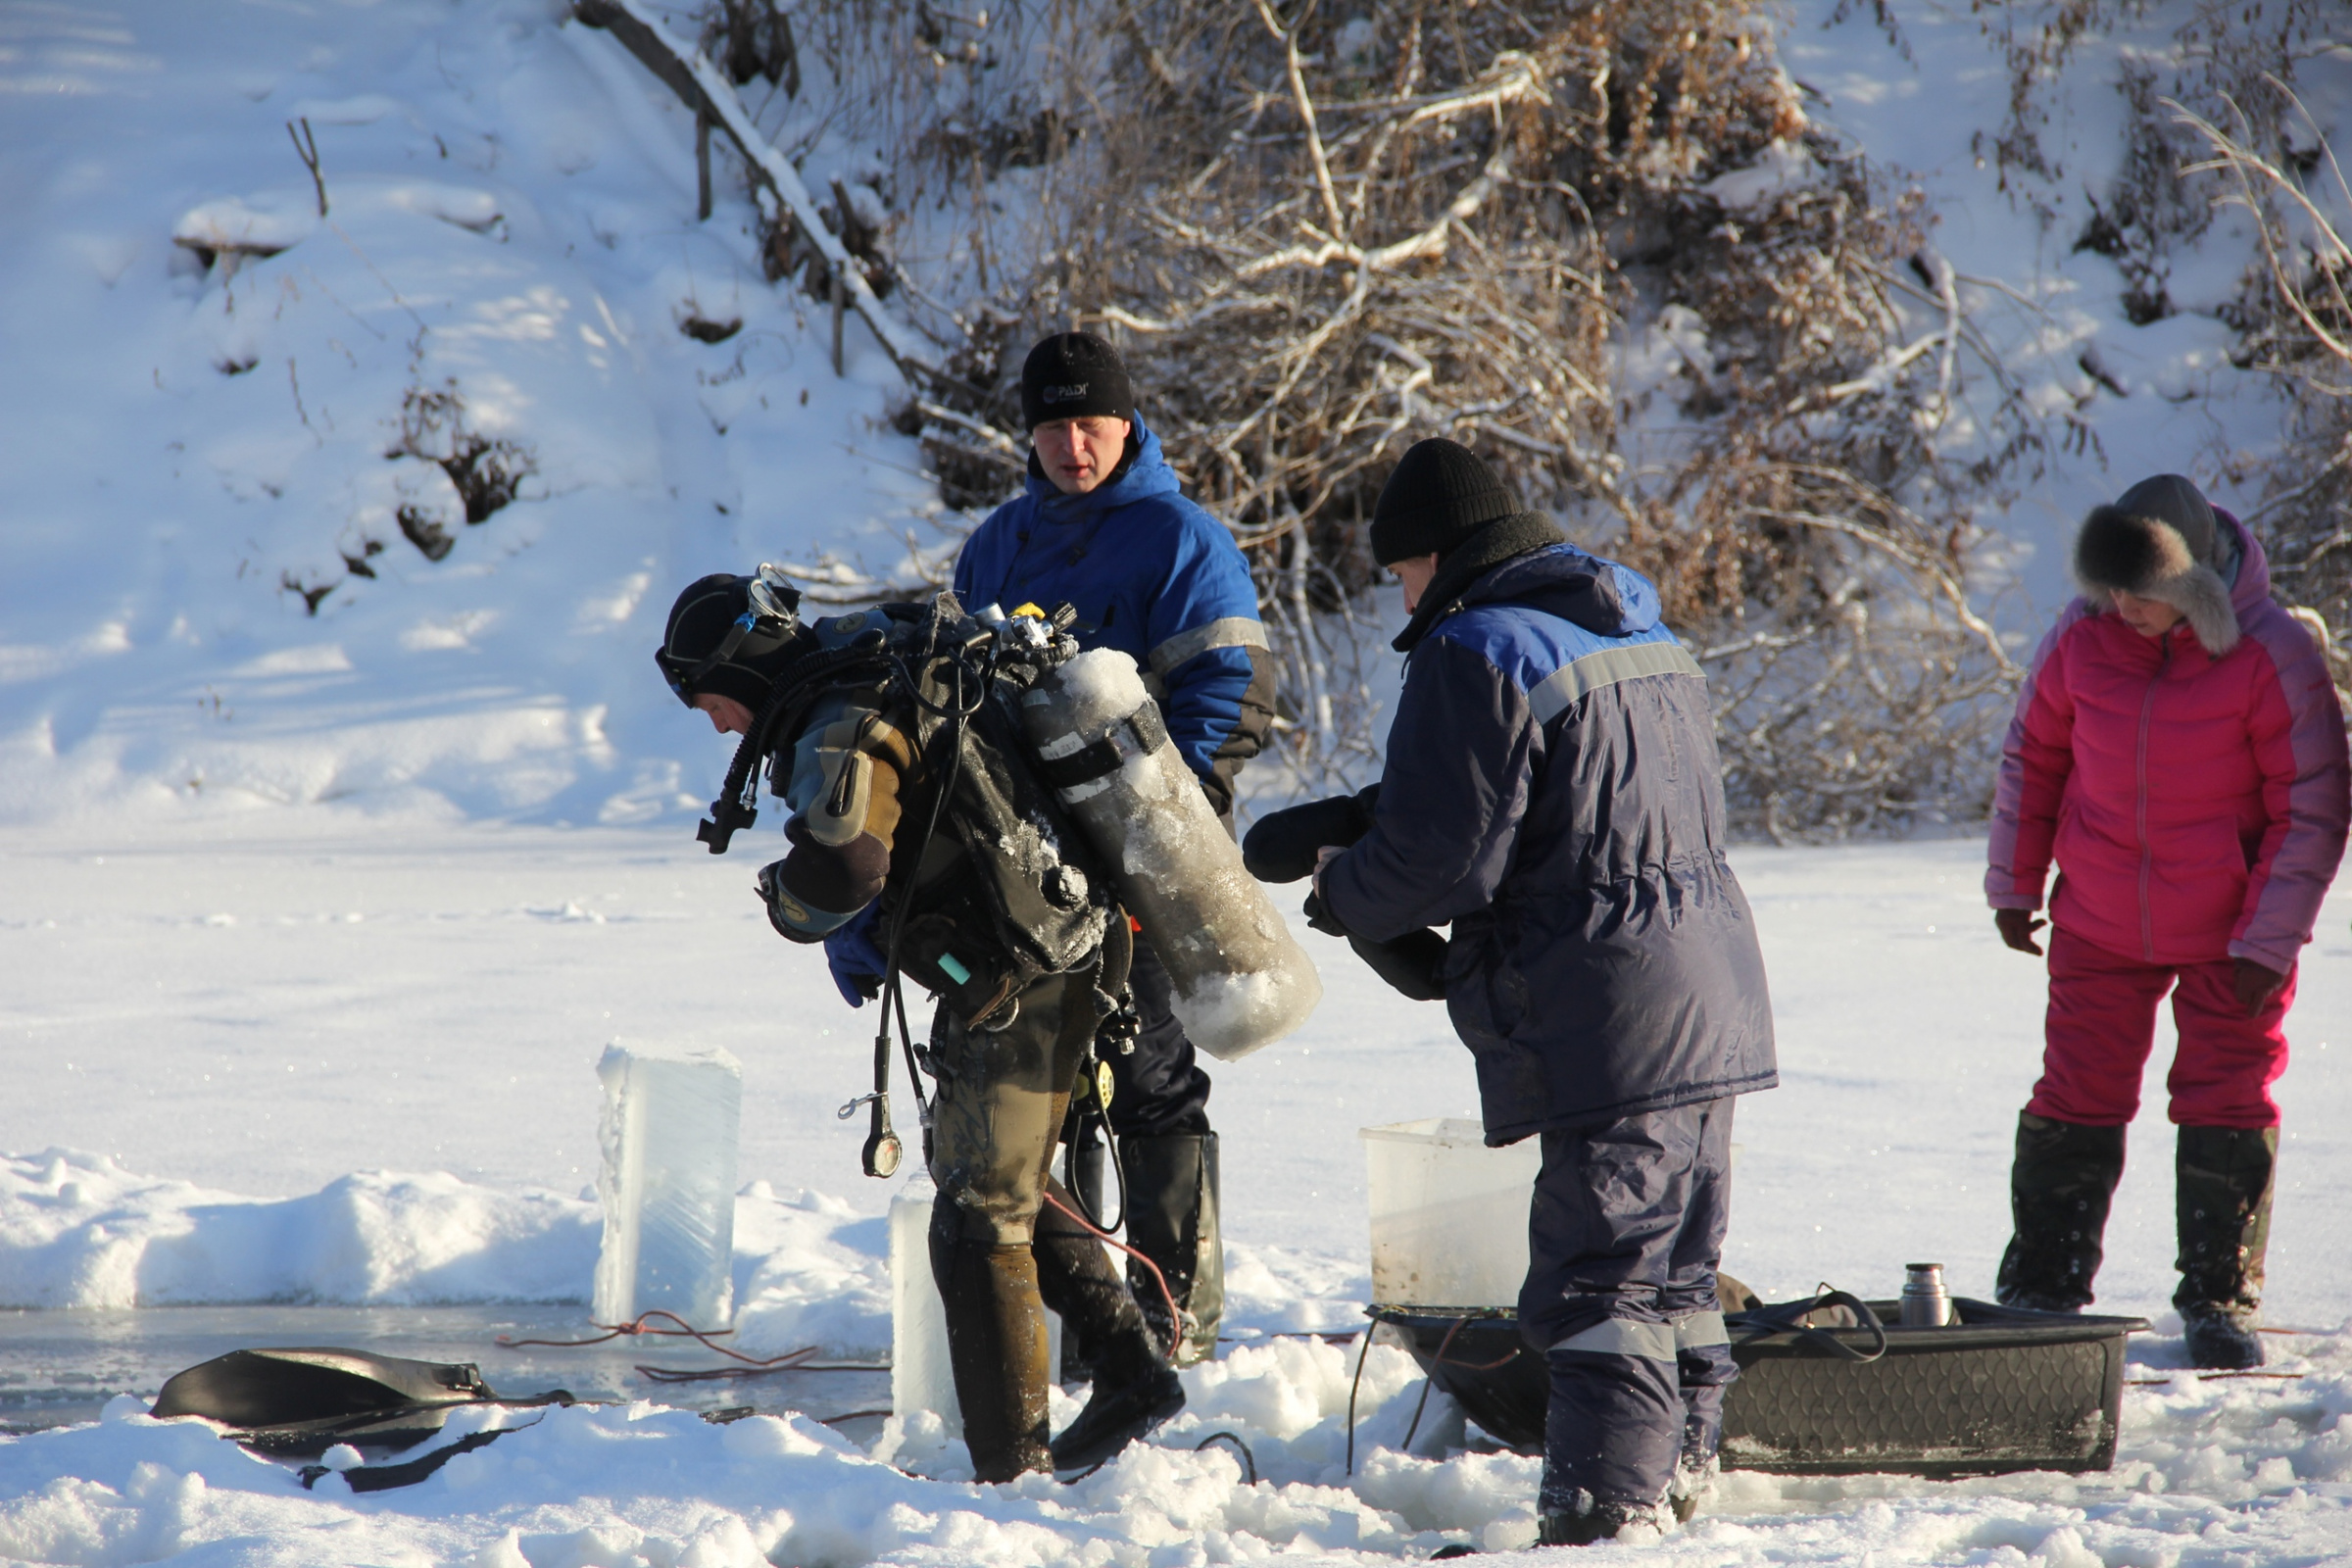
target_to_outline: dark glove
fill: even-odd
[[[816,939],[808,930],[795,926],[787,916],[787,910],[805,921],[808,917],[805,908],[784,889],[782,881],[783,860],[778,860],[761,867],[756,877],[756,886],[772,928],[781,936],[797,944],[808,945]]]
[[[2033,911],[2021,908],[2001,908],[1994,911],[1996,926],[2003,942],[2009,949],[2040,956],[2045,950],[2033,939],[2034,935],[2048,923],[2035,916]]]
[[[1346,939],[1359,957],[1388,985],[1412,1001],[1443,1000],[1444,994],[1443,972],[1448,949],[1447,940],[1427,927],[1385,942],[1374,942],[1348,932],[1317,890],[1308,894],[1303,906],[1311,929]]]
[[[2236,999],[2249,1018],[2258,1017],[2287,980],[2286,976],[2247,957],[2235,957],[2233,980]]]
[[[1346,939],[1350,934],[1324,900],[1318,889],[1309,891],[1302,907],[1310,928],[1323,934]]]
[[[823,940],[830,973],[839,992],[854,1009],[879,995],[887,967],[887,958],[872,939],[878,922],[877,906],[871,906]]]
[[[1261,882],[1288,883],[1308,876],[1316,869],[1317,852],[1325,846],[1349,847],[1370,831],[1379,785],[1373,784],[1357,794],[1312,802],[1276,811],[1255,821],[1242,842],[1245,867]]]
[[[1449,946],[1447,940],[1430,928],[1421,928],[1382,944],[1351,935],[1348,940],[1352,950],[1384,982],[1407,999],[1417,1001],[1441,1001],[1445,997],[1444,970]]]

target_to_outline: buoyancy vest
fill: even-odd
[[[896,604],[817,621],[809,628],[819,654],[865,648],[872,656],[835,664],[797,707],[804,722],[778,728],[769,762],[771,789],[781,796],[793,770],[793,742],[810,714],[867,709],[911,740],[915,760],[899,784],[900,810],[880,908],[880,946],[895,950],[900,970],[940,998],[971,1028],[1002,1027],[1013,1018],[1019,995],[1042,976],[1089,968],[1102,948],[1111,904],[1110,880],[1038,770],[1012,705],[1056,655],[1051,644],[1029,658],[1008,658],[989,627],[964,613],[952,593],[925,604]]]

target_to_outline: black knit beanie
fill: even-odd
[[[698,664],[719,647],[732,624],[749,609],[748,578],[720,572],[698,579],[678,596],[669,612],[658,661],[666,675],[680,673]],[[764,702],[778,673],[791,662],[793,642],[760,635],[746,641],[731,659],[715,663],[679,694],[691,706],[694,697],[707,694],[728,697],[755,710]]]
[[[1384,567],[1405,559],[1433,554],[1445,556],[1484,525],[1522,511],[1517,498],[1484,461],[1460,443],[1444,438],[1429,438],[1414,444],[1399,462],[1378,496],[1369,537],[1376,562]]]
[[[1033,348],[1024,364],[1020,382],[1024,422],[1030,430],[1049,421],[1101,416],[1132,419],[1135,412],[1129,375],[1117,352],[1102,337],[1075,330],[1047,337]]]

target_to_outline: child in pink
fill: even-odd
[[[2288,1060],[2282,1022],[2293,996],[2296,961],[2344,851],[2352,795],[2344,723],[2321,648],[2271,597],[2267,561],[2251,534],[2181,476],[2146,479],[2084,520],[2073,560],[2082,590],[2037,650],[2005,743],[1989,849],[1987,895],[2006,945],[2034,955],[2045,877],[2054,859],[2044,1071],[2020,1120],[2011,1185],[2015,1230],[1997,1278],[2001,1302],[2063,1311],[2086,1305],[2160,1002],[2170,990],[2180,1043],[2168,1080],[2177,1143],[2180,1308],[2193,1364],[2243,1368],[2263,1360],[2256,1326],[2280,1118],[2269,1091]]]

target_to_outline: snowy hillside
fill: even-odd
[[[675,809],[705,782],[677,771],[689,733],[646,662],[675,584],[765,556],[808,561],[823,548],[887,570],[939,512],[913,445],[878,427],[896,374],[856,333],[846,380],[833,377],[826,332],[760,278],[740,198],[698,225],[689,118],[607,36],[565,24],[548,0],[464,6],[395,3],[313,13],[173,6],[9,8],[0,188],[12,220],[0,250],[0,356],[10,367],[0,567],[0,811],[17,820],[111,808],[436,799],[463,812],[624,821]],[[325,217],[286,126],[307,120],[328,201]],[[687,323],[735,328],[718,343],[686,335]]]
[[[386,0],[325,11],[16,4],[5,13],[0,353],[11,371],[0,459],[0,818],[24,822],[104,808],[172,813],[327,800],[545,821],[634,821],[691,810],[708,789],[691,736],[643,665],[675,584],[770,557],[908,580],[908,551],[936,559],[956,537],[914,444],[884,421],[907,390],[853,318],[846,379],[830,371],[830,320],[804,294],[762,280],[752,208],[722,156],[714,218],[696,222],[691,116],[609,35],[571,24],[559,0]],[[2131,33],[2083,38],[2066,72],[2039,89],[2046,179],[1983,156],[2010,105],[2011,72],[1969,7],[1895,6],[1893,37],[1857,9],[1814,0],[1794,8],[1782,49],[1810,116],[1882,166],[1916,174],[1931,242],[1957,270],[1970,328],[2041,420],[1984,566],[2000,623],[2024,639],[2066,594],[2060,541],[2084,508],[2151,470],[2184,468],[2243,512],[2257,504],[2281,413],[2263,378],[2230,368],[2226,306],[2250,257],[2243,220],[2229,215],[2162,259],[2174,315],[2132,325],[2126,268],[2078,242],[2127,150],[2116,70],[2167,48],[2180,7],[2153,7]],[[2352,100],[2352,64],[2338,52],[2306,62],[2306,97],[2327,129]],[[1628,367],[1705,354],[1681,318],[1642,328]],[[1995,385],[1980,376],[1979,400],[1938,438],[1963,461],[1981,457]],[[1740,201],[1804,175],[1801,158],[1740,179]],[[328,213],[288,128],[307,120]]]

